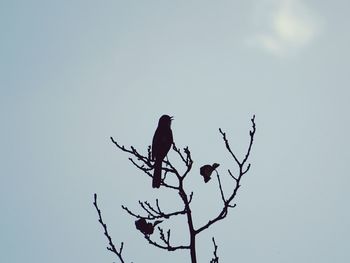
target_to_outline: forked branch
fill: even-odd
[[[217,216],[210,220],[204,225],[196,230],[196,234],[197,234],[208,228],[215,223],[220,220],[221,220],[227,216],[228,210],[230,208],[234,208],[237,204],[231,204],[236,196],[237,192],[240,187],[240,183],[242,176],[250,169],[250,163],[245,169],[244,166],[248,159],[254,139],[254,136],[256,131],[255,118],[255,114],[251,120],[252,124],[252,129],[249,133],[250,137],[250,142],[246,153],[244,158],[241,162],[232,151],[225,133],[220,128],[219,131],[223,138],[226,148],[235,161],[239,167],[239,174],[236,178],[229,169],[228,171],[230,176],[234,179],[235,185],[232,192],[227,199],[225,199],[221,184],[220,178],[218,172],[217,174],[221,196],[223,201],[223,207]]]
[[[113,242],[111,237],[108,232],[107,227],[107,226],[103,221],[101,213],[101,211],[98,206],[97,201],[97,195],[95,192],[94,197],[94,201],[93,203],[95,207],[99,217],[99,222],[102,226],[104,230],[104,234],[107,238],[109,243],[109,245],[106,249],[114,253],[119,259],[121,263],[125,263],[125,262],[122,256],[122,252],[124,244],[122,241],[119,250],[117,250]]]

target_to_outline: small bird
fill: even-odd
[[[211,175],[214,170],[218,167],[219,167],[219,164],[217,163],[212,164],[214,165],[205,165],[200,168],[200,173],[203,177],[205,183],[206,183],[211,179]]]
[[[136,230],[137,229],[145,235],[149,236],[149,235],[153,234],[154,230],[154,227],[158,224],[162,222],[163,221],[155,221],[153,224],[148,222],[143,218],[141,218],[135,221]]]
[[[154,188],[159,188],[161,183],[161,177],[162,163],[164,159],[169,151],[173,142],[173,136],[171,128],[170,128],[173,117],[171,117],[168,115],[164,115],[159,118],[158,126],[153,137],[152,148],[152,159],[155,161],[154,166],[154,170],[152,186]]]

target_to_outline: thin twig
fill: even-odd
[[[113,242],[111,237],[108,232],[107,227],[107,226],[103,221],[101,213],[101,211],[98,206],[97,203],[97,195],[95,192],[94,197],[94,201],[93,203],[97,211],[99,218],[99,222],[102,226],[104,230],[104,234],[107,238],[109,243],[109,247],[107,247],[107,249],[117,255],[121,263],[125,263],[125,262],[122,256],[122,252],[124,244],[122,241],[118,252]]]
[[[234,159],[239,166],[241,166],[241,164],[235,155],[232,151],[229,144],[228,139],[226,137],[226,133],[221,130],[221,128],[219,128],[219,131],[222,135],[223,139],[225,143],[226,148]]]
[[[256,132],[255,116],[254,114],[251,120],[252,124],[252,129],[249,133],[250,137],[250,141],[248,149],[244,159],[242,162],[242,166],[244,165],[248,158],[250,154],[251,149],[253,144],[255,132]],[[249,169],[248,167],[247,170]],[[250,165],[249,166],[250,168]]]
[[[219,190],[220,188],[221,197],[224,204],[226,202],[223,191],[220,178],[219,174],[215,169],[215,173],[216,172],[219,185]]]
[[[214,247],[214,253],[213,251],[214,257],[215,258],[211,259],[210,263],[219,263],[219,258],[217,254],[217,252],[218,246],[216,245],[214,237],[212,239]]]

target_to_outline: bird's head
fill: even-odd
[[[159,120],[158,126],[165,127],[163,126],[168,127],[170,127],[171,123],[172,119],[173,121],[173,116],[166,115],[162,115]]]

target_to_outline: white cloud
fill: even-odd
[[[314,40],[319,32],[320,26],[319,20],[313,12],[300,0],[269,0],[262,1],[260,0],[255,12],[254,19],[258,28],[250,43],[255,45],[276,55],[283,56],[293,53],[301,48],[305,47]]]

